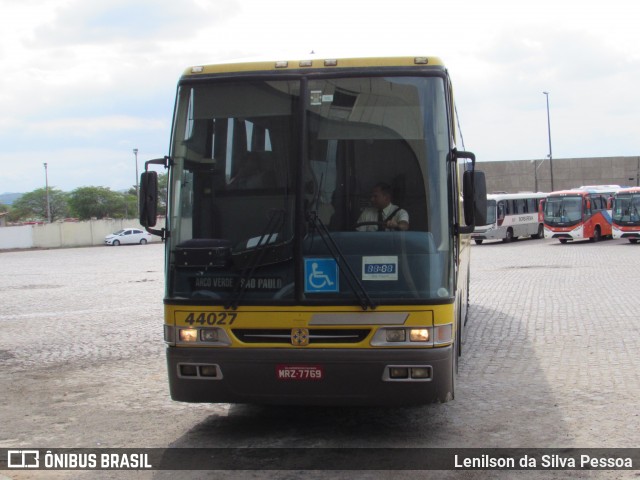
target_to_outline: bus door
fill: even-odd
[[[508,206],[507,201],[503,200],[502,200],[497,203],[497,214],[496,218],[497,224],[498,226],[502,226],[503,223],[507,212]]]

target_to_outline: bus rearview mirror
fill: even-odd
[[[157,214],[158,184],[157,171],[146,171],[141,174],[139,196],[140,194],[140,224],[145,227],[152,227],[156,225]]]
[[[487,224],[486,215],[487,211],[486,188],[486,182],[484,172],[478,171],[465,171],[463,175],[463,194],[464,216],[466,225],[473,226],[482,226]]]

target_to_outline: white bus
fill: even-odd
[[[533,238],[544,238],[544,228],[543,219],[539,211],[539,203],[549,194],[540,192],[536,193],[526,192],[524,193],[495,193],[487,195],[487,225],[475,228],[472,237],[476,244],[480,244],[485,240],[501,240],[505,242],[510,242],[520,237],[529,236]]]

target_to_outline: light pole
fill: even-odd
[[[51,216],[50,199],[49,195],[48,176],[47,163],[43,163],[45,171],[45,175],[46,197],[46,205],[47,217],[48,223],[51,223]]]
[[[140,203],[139,198],[139,190],[138,169],[138,148],[134,148],[133,151],[135,158],[135,170],[136,184],[135,182],[136,188],[136,210],[138,218],[140,217],[139,204]]]
[[[534,192],[538,192],[538,176],[537,172],[544,162],[544,158],[539,162],[539,164],[537,160],[531,160],[531,161],[534,165]]]
[[[550,165],[550,171],[551,191],[554,191],[553,167],[552,160],[552,154],[551,131],[550,124],[549,101],[549,92],[544,91],[546,92],[542,92],[546,97],[547,116],[548,124],[548,132],[549,152],[548,156]]]

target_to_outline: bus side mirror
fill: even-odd
[[[146,171],[141,174],[140,185],[140,224],[145,227],[152,227],[156,225],[157,215],[158,185],[157,171]]]
[[[465,171],[463,175],[463,193],[464,217],[466,225],[473,227],[487,225],[486,217],[487,213],[486,182],[484,172],[476,171]]]

